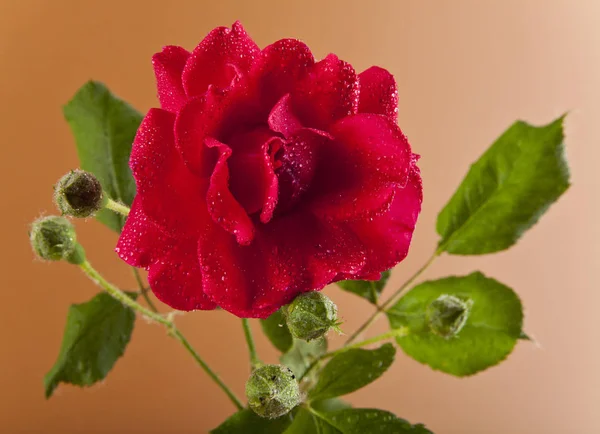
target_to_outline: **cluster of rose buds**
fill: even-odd
[[[55,261],[64,260],[80,266],[85,260],[85,254],[81,245],[77,242],[75,229],[71,222],[64,216],[84,218],[93,216],[106,205],[107,199],[97,178],[91,173],[78,169],[68,173],[60,179],[55,187],[54,201],[62,216],[49,216],[38,219],[32,225],[30,232],[30,239],[35,255],[44,260]],[[255,368],[246,384],[246,395],[251,409],[261,417],[276,418],[288,413],[302,401],[298,380],[290,369],[281,365],[264,365]],[[286,319],[286,324],[292,336],[298,339],[309,341],[322,337],[331,329],[338,330],[337,306],[326,296],[320,292],[309,292],[300,295],[282,309]]]

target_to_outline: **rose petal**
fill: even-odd
[[[235,22],[231,29],[224,27],[219,27],[212,30],[194,50],[188,60],[183,72],[183,86],[188,97],[202,96],[211,85],[226,90],[231,85],[233,69],[227,65],[232,65],[237,73],[244,75],[248,73],[260,51],[258,47],[245,31],[241,23]]]
[[[189,101],[178,114],[175,124],[176,145],[186,165],[193,172],[202,177],[209,177],[215,164],[214,154],[207,152],[207,148],[201,145],[207,137],[212,137],[224,143],[229,143],[232,136],[237,133],[247,131],[264,122],[267,114],[262,112],[254,95],[248,93],[248,89],[244,87],[237,87],[225,95],[220,95],[211,89],[202,96]]]
[[[246,212],[240,203],[234,197],[229,188],[229,170],[227,162],[232,153],[231,148],[215,139],[209,137],[205,139],[206,146],[217,151],[218,158],[211,176],[206,201],[208,207],[208,211],[214,222],[228,232],[235,235],[237,242],[243,245],[249,244],[252,240],[254,236],[254,225]]]
[[[257,87],[263,105],[270,108],[283,96],[291,92],[314,64],[314,58],[309,48],[303,43],[294,39],[282,39],[264,48],[261,52],[251,73],[251,80]]]
[[[396,185],[405,185],[411,165],[411,151],[408,142],[397,126],[383,115],[359,114],[342,119],[332,126],[331,132],[336,139],[324,142],[319,153],[319,161],[313,185],[319,187],[312,189],[307,202],[315,214],[323,218],[345,221],[371,218],[387,211],[391,205]]]
[[[228,161],[230,176],[229,184],[231,192],[244,208],[249,215],[261,211],[261,221],[266,224],[272,217],[278,198],[278,180],[274,170],[274,156],[282,145],[282,140],[266,128],[258,128],[249,133],[239,134],[231,139],[230,144],[233,152]]]
[[[303,127],[301,122],[293,112],[290,94],[286,94],[274,105],[268,117],[268,124],[270,129],[281,134],[287,138]]]
[[[415,165],[411,171],[408,182],[404,188],[396,187],[394,199],[388,212],[370,219],[349,223],[349,227],[353,230],[367,249],[367,263],[360,274],[366,274],[383,271],[391,268],[404,259],[407,255],[415,225],[421,208],[422,198],[422,185],[419,170]]]
[[[296,131],[296,133],[290,136],[284,143],[280,158],[281,164],[277,171],[279,180],[280,196],[280,202],[278,206],[278,210],[283,212],[289,209],[299,202],[301,198],[311,185],[317,168],[318,155],[324,143],[330,139],[322,132],[315,130],[305,128]]]
[[[174,309],[188,311],[197,309],[210,310],[214,309],[217,305],[203,292],[202,277],[197,255],[197,241],[189,240],[180,240],[158,261],[150,266],[148,277],[151,289],[157,298]]]
[[[154,55],[152,61],[157,82],[158,96],[161,106],[165,110],[176,113],[183,106],[187,99],[182,82],[182,75],[184,67],[190,54],[187,50],[177,46],[165,46],[161,52]]]
[[[335,151],[339,152],[339,157],[351,164],[358,164],[362,173],[371,173],[375,176],[402,185],[406,184],[412,160],[412,152],[407,139],[397,125],[384,116],[371,114],[359,114],[342,119],[333,125],[330,131],[339,147]]]
[[[381,182],[375,179],[371,179],[369,183],[365,182],[356,182],[350,183],[337,191],[331,191],[328,193],[323,193],[315,199],[311,201],[310,208],[316,216],[327,220],[342,221],[353,221],[365,219],[369,219],[387,212],[390,208],[394,198],[394,194],[396,189],[395,185],[387,182]]]
[[[120,258],[130,265],[136,267],[146,268],[151,264],[161,258],[176,244],[176,240],[169,235],[147,217],[142,209],[140,196],[136,196],[132,204],[131,209],[119,238],[118,243],[115,249]]]
[[[349,230],[322,222],[308,214],[295,213],[272,221],[269,225],[259,227],[253,243],[246,247],[238,245],[233,238],[218,228],[208,232],[199,244],[199,256],[202,269],[205,292],[223,308],[241,317],[266,317],[301,292],[320,289],[329,283],[340,273],[355,273],[360,271],[365,263],[364,251],[358,238]]]
[[[373,66],[359,74],[360,91],[360,95],[358,113],[369,113],[385,115],[394,122],[397,122],[398,110],[398,94],[397,85],[393,75],[383,68]]]
[[[133,144],[130,162],[130,166],[136,180],[137,192],[146,215],[171,234],[198,234],[208,219],[206,207],[203,203],[208,182],[197,178],[187,169],[174,145],[173,129],[175,114],[159,109],[150,109],[139,128]]]
[[[359,94],[359,84],[357,76],[351,65],[338,59],[336,55],[330,54],[311,68],[308,75],[298,84],[292,95],[292,104],[295,112],[301,120],[304,126],[328,131],[329,125],[346,116],[357,113]]]

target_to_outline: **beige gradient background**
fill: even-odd
[[[303,39],[319,58],[333,51],[360,70],[374,64],[388,68],[398,79],[400,99],[400,124],[421,157],[425,191],[424,207],[409,258],[395,270],[391,286],[396,286],[424,260],[435,247],[434,219],[472,162],[516,117],[543,124],[568,110],[567,141],[574,186],[518,245],[508,252],[477,258],[441,257],[426,277],[465,273],[479,269],[517,289],[526,307],[526,330],[540,341],[541,348],[521,342],[505,364],[462,381],[431,370],[399,354],[396,363],[384,378],[347,398],[355,405],[385,408],[414,422],[423,421],[438,434],[600,433],[600,351],[598,335],[598,292],[599,236],[600,0],[572,0],[483,0],[425,1],[421,0],[165,1],[0,0],[0,172],[2,235],[0,309],[0,433],[204,433],[233,412],[232,406],[189,357],[160,327],[139,320],[126,354],[104,382],[86,391],[62,385],[50,401],[43,400],[42,377],[56,360],[68,305],[89,299],[97,291],[76,268],[65,264],[45,264],[34,261],[26,240],[27,222],[44,212],[52,214],[51,187],[58,177],[77,165],[74,144],[59,108],[89,78],[103,80],[111,89],[143,111],[157,104],[150,56],[165,44],[178,44],[190,49],[212,28],[240,19],[261,47],[284,36]],[[201,353],[241,395],[248,372],[240,321],[222,312],[196,313],[178,317],[178,323]],[[111,253],[117,236],[93,221],[76,224],[91,261],[111,279],[127,288],[134,284],[129,270]],[[357,298],[330,288],[350,331],[371,313],[369,307]],[[261,336],[258,343],[261,356],[274,362],[276,354]],[[383,332],[386,323],[380,321],[371,333]]]

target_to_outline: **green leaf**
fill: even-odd
[[[321,372],[317,384],[309,393],[309,399],[314,401],[332,398],[353,392],[371,383],[381,376],[393,363],[396,350],[392,344],[388,343],[375,350],[353,349],[347,350],[333,357]]]
[[[63,340],[58,358],[54,366],[46,375],[44,379],[46,399],[50,397],[60,382],[81,386],[89,386],[105,378],[114,365],[118,358],[122,356],[130,339],[134,324],[135,316],[134,312],[106,293],[100,293],[88,302],[71,306],[69,310]]]
[[[291,369],[298,378],[302,377],[313,361],[317,359],[327,351],[327,342],[325,338],[320,338],[308,342],[298,339],[294,339],[291,349],[280,357],[280,362],[284,365]]]
[[[310,433],[329,434],[338,434],[339,430],[336,429],[328,423],[313,414],[305,407],[297,407],[292,424],[285,432],[285,434],[306,434]],[[339,399],[335,398],[311,403],[311,407],[318,412],[329,412],[351,408],[349,404]]]
[[[538,127],[519,121],[512,125],[473,165],[453,196],[438,216],[437,231],[442,238],[439,243],[439,251],[463,255],[476,255],[501,251],[513,245],[569,187],[569,172],[564,153],[563,116],[549,125]]]
[[[341,432],[320,417],[312,413],[306,408],[301,407],[295,415],[292,423],[286,431],[284,431],[284,434],[341,434]]]
[[[313,408],[300,408],[291,426],[286,430],[285,434],[367,434],[375,433],[396,434],[433,434],[421,424],[413,425],[389,412],[375,409],[345,409],[330,411]]]
[[[282,434],[290,424],[292,419],[289,414],[276,419],[269,419],[263,418],[255,414],[252,410],[245,409],[236,413],[230,417],[222,424],[218,427],[210,431],[211,434]]]
[[[348,280],[337,282],[337,285],[344,290],[355,294],[367,300],[372,304],[376,304],[380,295],[386,284],[391,274],[390,269],[381,273],[381,278],[377,281],[353,280]]]
[[[396,340],[406,354],[418,361],[438,370],[461,377],[474,374],[497,364],[508,356],[521,336],[523,319],[522,306],[518,297],[510,288],[495,280],[487,277],[478,272],[462,277],[450,277],[438,280],[425,282],[415,287],[402,298],[387,313],[392,329],[405,328],[408,332]],[[455,337],[445,338],[432,332],[426,317],[426,308],[441,295],[450,295],[472,303],[467,321]]]
[[[293,342],[293,338],[287,326],[285,317],[281,309],[278,310],[266,319],[260,321],[261,326],[265,334],[274,346],[280,351],[284,353],[291,349]]]
[[[64,115],[75,137],[81,168],[94,174],[102,184],[104,190],[110,198],[130,206],[136,193],[135,183],[128,164],[134,137],[143,117],[140,113],[123,101],[114,96],[102,83],[91,81],[80,88],[72,99],[63,108]],[[97,218],[111,229],[120,232],[124,219],[119,215],[106,209],[97,213]]]
[[[413,425],[403,419],[397,417],[391,413],[386,411],[374,409],[345,409],[331,412],[323,412],[313,411],[314,415],[338,431],[332,431],[344,434],[388,433],[391,434],[434,434],[421,424]]]
[[[328,399],[320,401],[311,402],[311,407],[318,411],[323,412],[327,412],[334,411],[351,408],[352,406],[348,403],[338,398],[331,398],[333,399]]]

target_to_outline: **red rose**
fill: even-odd
[[[216,28],[190,53],[180,47],[168,46],[153,57],[161,109],[151,109],[141,124],[134,143],[130,161],[138,193],[116,249],[122,259],[134,266],[148,268],[150,285],[158,298],[177,310],[212,309],[217,305],[241,317],[266,317],[300,293],[320,289],[332,282],[347,279],[379,279],[379,273],[394,266],[406,256],[422,199],[421,178],[408,142],[397,125],[397,90],[394,78],[385,70],[374,66],[360,74],[333,54],[316,63],[307,45],[292,39],[279,40],[261,51],[238,22],[231,28]]]

